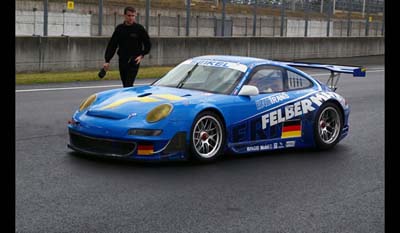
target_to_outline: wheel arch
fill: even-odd
[[[341,116],[341,122],[343,127],[345,115],[343,107],[338,100],[334,99],[330,99],[326,101],[321,105],[321,108],[324,104],[329,103],[335,104],[338,108],[340,112]]]
[[[195,114],[195,117],[203,112],[208,111],[210,111],[218,115],[218,116],[221,120],[223,124],[225,132],[227,133],[227,129],[225,117],[224,116],[220,110],[214,107],[207,107],[199,111]]]
[[[344,112],[343,106],[340,103],[340,102],[334,99],[330,99],[326,101],[322,103],[322,104],[319,108],[315,116],[313,123],[313,143],[316,148],[321,149],[327,149],[332,147],[336,145],[340,140],[340,135],[344,126],[345,117]],[[338,135],[336,140],[330,144],[326,144],[323,142],[321,142],[318,136],[316,136],[318,133],[318,118],[320,113],[326,106],[327,105],[334,105],[338,111],[340,119],[340,123],[341,127],[339,130],[339,135]]]

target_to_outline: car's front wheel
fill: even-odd
[[[328,149],[336,145],[339,140],[340,135],[343,125],[343,117],[339,109],[336,104],[332,103],[325,103],[319,110],[316,116],[316,119],[314,127],[314,134],[316,145],[319,149]]]
[[[191,133],[190,148],[193,158],[197,160],[206,162],[213,161],[217,158],[223,153],[225,142],[225,130],[224,125],[222,121],[218,115],[211,111],[204,111],[199,114],[195,119],[192,126]]]

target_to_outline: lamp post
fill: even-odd
[[[363,0],[362,14],[362,17],[364,17],[365,9],[366,0]]]
[[[48,34],[48,0],[44,0],[44,16],[43,31],[43,36],[47,36]]]
[[[101,36],[102,34],[102,26],[103,10],[103,0],[99,0],[99,13],[98,18],[99,16],[98,21],[99,21],[98,26],[98,35]]]
[[[321,0],[321,3],[320,12],[322,15],[323,11],[324,0]]]
[[[281,5],[281,23],[280,32],[280,36],[283,37],[284,31],[284,26],[285,10],[285,0],[282,0]]]
[[[352,8],[353,4],[352,4],[351,0],[347,0],[348,11],[348,15],[347,30],[347,36],[348,38],[351,34],[351,20]]]
[[[256,26],[257,10],[257,0],[255,0],[253,7],[253,34],[252,32],[254,38],[256,35]]]
[[[225,25],[225,0],[222,0],[222,22],[221,27],[222,33],[221,31],[221,36],[224,37]]]
[[[34,16],[33,31],[33,36],[35,36],[36,28],[36,12],[37,8],[33,8]]]
[[[149,26],[150,10],[150,0],[146,0],[146,10],[145,14],[146,12],[145,21],[145,27],[148,32],[149,30]]]
[[[308,28],[309,14],[308,10],[309,8],[309,4],[308,0],[305,0],[304,5],[305,3],[304,8],[305,18],[305,22],[304,37],[307,37],[308,35]]]
[[[190,20],[190,14],[191,0],[187,0],[186,3],[186,36],[189,36]]]
[[[370,24],[369,20],[370,16],[369,18],[369,5],[368,3],[370,2],[367,2],[366,9],[366,21],[365,32],[365,36],[368,36],[369,34],[369,22]]]
[[[335,12],[336,0],[333,0],[333,7],[332,10],[334,16]]]
[[[63,31],[61,35],[62,36],[64,36],[65,32],[65,14],[66,10],[64,9],[62,10],[63,16]]]

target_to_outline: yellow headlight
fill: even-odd
[[[87,108],[88,107],[96,100],[97,96],[98,95],[94,94],[90,96],[84,101],[80,104],[79,111],[81,111]]]
[[[156,122],[166,117],[171,113],[172,109],[172,105],[170,104],[163,104],[156,107],[149,112],[146,117],[146,121],[150,123]]]

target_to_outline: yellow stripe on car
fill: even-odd
[[[106,109],[113,108],[117,107],[128,102],[134,102],[132,101],[143,102],[159,102],[160,100],[155,98],[147,97],[127,97],[129,98],[124,98],[116,101],[103,107],[102,109]]]
[[[117,107],[128,102],[136,101],[139,102],[158,102],[163,100],[176,101],[182,100],[186,98],[184,98],[176,95],[168,94],[155,94],[150,97],[129,97],[121,99],[118,100],[114,102],[103,107],[102,109],[108,109]],[[153,97],[157,97],[155,98],[151,98]]]
[[[173,101],[186,99],[184,98],[176,95],[168,94],[156,94],[152,95],[152,96],[168,100]]]

